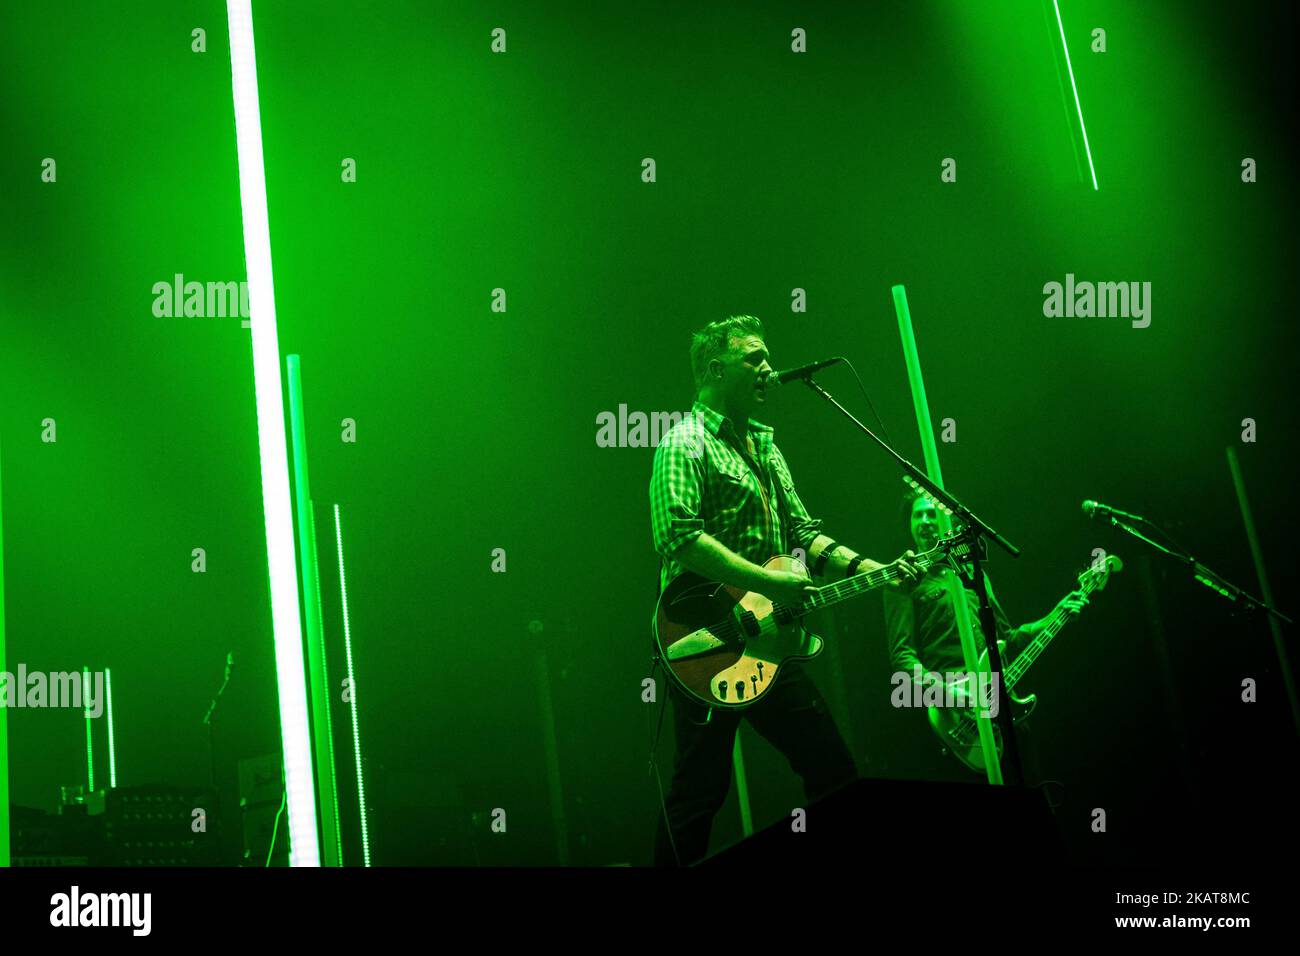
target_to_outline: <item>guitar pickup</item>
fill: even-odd
[[[761,626],[757,618],[752,611],[745,609],[738,605],[736,616],[743,632],[746,638],[755,638],[761,635]]]

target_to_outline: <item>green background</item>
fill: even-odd
[[[648,631],[657,578],[646,495],[653,449],[596,447],[598,413],[689,408],[689,332],[738,311],[762,316],[778,368],[841,353],[853,359],[898,450],[921,459],[889,288],[907,286],[934,418],[956,420],[957,442],[939,445],[948,484],[1025,551],[1017,562],[995,554],[990,571],[1015,624],[1045,614],[1098,546],[1129,564],[1035,670],[1036,731],[1052,776],[1066,783],[1063,829],[1077,858],[1137,862],[1161,853],[1257,845],[1279,822],[1248,810],[1295,759],[1295,739],[1264,622],[1240,618],[1166,559],[1142,563],[1142,546],[1082,516],[1079,500],[1091,497],[1150,516],[1226,577],[1257,590],[1223,449],[1238,449],[1279,603],[1294,612],[1295,378],[1293,149],[1283,122],[1294,69],[1276,64],[1295,17],[1252,6],[1065,2],[1062,13],[1101,190],[1091,189],[1051,4],[926,2],[866,6],[781,4],[255,3],[258,73],[281,355],[302,355],[314,498],[344,510],[352,626],[376,863],[554,863],[558,858],[545,777],[535,654],[546,649],[572,863],[647,862],[657,794],[646,770]],[[230,650],[238,661],[215,737],[219,776],[232,806],[237,762],[279,744],[249,333],[235,318],[155,318],[153,282],[245,278],[225,8],[221,3],[8,3],[0,15],[0,389],[8,666],[41,670],[113,667],[120,784],[207,782],[204,712]],[[768,412],[805,502],[839,541],[885,561],[907,546],[896,469],[802,388],[773,395]],[[870,596],[823,625],[837,651],[813,667],[867,776],[926,775],[920,715],[891,709],[880,600]],[[12,801],[49,810],[85,770],[81,715],[49,710],[10,712]],[[1066,277],[1152,283],[1152,320],[1044,318],[1042,286]],[[781,757],[745,730],[755,822],[780,820],[804,799]],[[864,417],[868,409],[846,371],[826,371],[821,381]],[[1124,821],[1102,847],[1086,829],[1097,805]],[[715,846],[739,837],[734,798],[717,818]],[[488,834],[479,813],[507,809],[508,833]],[[1239,704],[1243,677],[1261,681],[1261,703]],[[1259,182],[1241,183],[1242,158],[1258,160]],[[490,52],[492,28],[507,29],[508,53]],[[792,28],[807,30],[808,53],[790,52]],[[1107,29],[1107,53],[1089,51],[1093,27]],[[57,159],[57,183],[40,181],[42,158]],[[791,312],[791,289],[807,289],[807,313]],[[957,182],[939,181],[943,158],[957,159]],[[492,549],[506,549],[508,572],[491,573]],[[190,572],[194,547],[207,550],[207,573]],[[641,182],[642,158],[656,159],[657,183]],[[490,311],[492,289],[506,289],[508,312]],[[44,418],[57,420],[58,443],[40,441]],[[342,158],[357,160],[357,182],[341,182]],[[340,441],[342,419],[356,419],[357,443]],[[193,28],[207,30],[207,52],[190,51]],[[1258,442],[1241,443],[1245,417],[1258,422]]]

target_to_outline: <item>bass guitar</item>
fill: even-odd
[[[984,773],[985,766],[979,738],[974,707],[950,708],[932,706],[928,708],[929,723],[944,745],[946,750],[973,771]],[[1012,663],[1004,666],[1004,681],[1014,719],[1017,723],[1029,716],[1038,702],[1035,694],[1022,698],[1016,696],[1014,690],[1031,666],[1042,654],[1071,617],[1068,611],[1061,609],[1054,613],[1048,623],[1025,647]],[[1078,576],[1079,589],[1086,596],[1105,587],[1111,573],[1122,571],[1122,560],[1109,554],[1104,561],[1095,562]],[[1004,745],[1000,727],[995,722],[992,727],[999,757],[1003,754]],[[952,687],[970,694],[970,699],[976,699],[976,695],[964,687],[970,681],[968,677],[952,683]],[[981,650],[979,671],[987,668],[988,650]],[[1006,642],[998,641],[999,653],[1003,651]]]

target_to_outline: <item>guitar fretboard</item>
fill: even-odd
[[[1043,652],[1068,621],[1071,613],[1059,608],[1052,615],[1048,623],[1043,629],[1024,649],[1011,664],[1004,667],[1004,677],[1009,690],[1014,687]],[[1081,580],[1079,589],[1086,597],[1095,590],[1100,579],[1097,573],[1088,573],[1085,580]]]
[[[898,576],[893,564],[889,564],[835,583],[817,588],[814,593],[796,613],[803,614],[815,609],[831,606],[858,595],[882,586]],[[914,557],[910,563],[923,572],[945,561],[949,550],[948,546],[939,546]],[[959,556],[965,552],[966,544],[950,549]]]

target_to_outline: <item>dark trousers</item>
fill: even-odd
[[[656,866],[696,863],[706,855],[713,818],[725,800],[731,784],[734,739],[742,718],[784,755],[800,778],[809,803],[857,779],[856,766],[819,691],[797,662],[784,666],[775,685],[761,701],[739,712],[715,707],[706,723],[708,708],[687,698],[674,686],[671,693],[676,737],[676,750],[672,780],[665,798],[667,822],[660,813],[653,860]]]

